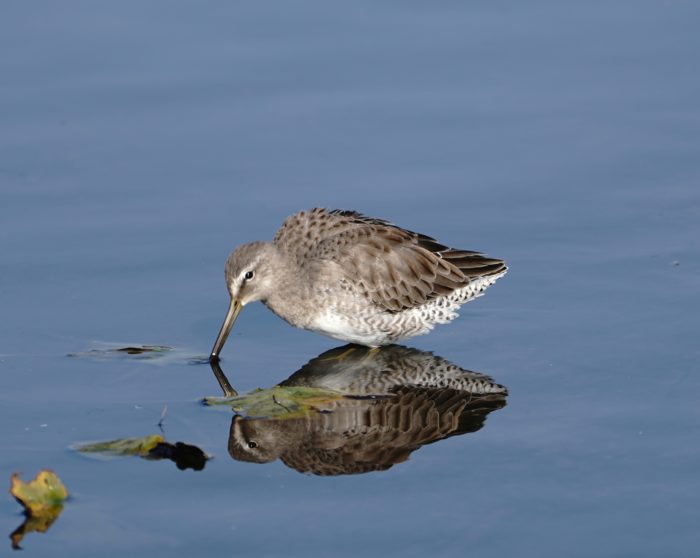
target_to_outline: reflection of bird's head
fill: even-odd
[[[234,460],[258,463],[266,463],[276,460],[287,447],[286,440],[290,434],[284,430],[284,421],[278,421],[262,419],[246,419],[238,415],[234,415],[230,429],[228,445],[229,453]]]
[[[321,475],[333,475],[354,474],[386,470],[394,464],[406,460],[414,447],[395,447],[390,442],[386,448],[381,443],[384,438],[376,439],[376,435],[370,437],[366,445],[363,433],[353,435],[335,427],[335,416],[311,414],[303,418],[270,419],[260,418],[245,418],[234,414],[229,434],[228,451],[233,459],[253,463],[268,463],[277,459],[300,472]],[[353,406],[366,407],[371,401],[349,401]],[[341,422],[346,423],[349,417],[340,408]]]

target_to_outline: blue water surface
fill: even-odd
[[[19,470],[26,479],[45,466],[58,472],[72,496],[48,533],[27,535],[22,544],[28,556],[384,556],[693,557],[700,543],[700,406],[700,73],[698,69],[700,5],[693,2],[645,0],[610,2],[302,2],[292,3],[72,2],[7,2],[0,23],[0,480]],[[240,242],[271,238],[285,216],[314,205],[355,209],[434,236],[446,244],[507,259],[511,271],[452,323],[408,344],[489,376],[509,388],[508,406],[490,414],[483,429],[423,447],[385,472],[329,477],[302,474],[278,461],[263,465],[233,461],[226,450],[232,412],[201,406],[200,398],[221,393],[209,366],[191,363],[210,350],[228,303],[222,268],[229,251]],[[259,304],[245,308],[223,353],[222,366],[239,392],[273,385],[339,342],[289,327]],[[168,461],[87,459],[70,449],[76,442],[153,434],[165,406],[165,437],[199,446],[214,457],[201,472],[181,471]],[[174,347],[162,358],[66,356],[96,348],[146,344]],[[0,499],[0,532],[10,534],[23,520],[10,495]]]

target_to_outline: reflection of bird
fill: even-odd
[[[503,260],[485,257],[477,252],[448,248],[430,237],[400,228],[384,220],[369,218],[355,212],[315,208],[295,214],[284,222],[272,242],[256,242],[239,246],[228,258],[225,268],[226,283],[231,297],[231,304],[211,354],[211,360],[217,360],[235,320],[242,307],[250,302],[261,300],[275,313],[291,324],[349,342],[370,346],[380,346],[429,332],[436,324],[447,323],[454,319],[460,306],[481,294],[507,271]]]
[[[397,346],[371,350],[356,346],[346,346],[327,352],[312,360],[279,386],[286,387],[314,387],[339,391],[348,397],[333,402],[321,412],[311,411],[300,417],[250,418],[233,416],[229,437],[229,452],[234,459],[260,463],[270,462],[278,458],[295,470],[322,475],[349,474],[383,470],[406,460],[412,452],[424,445],[452,436],[480,430],[489,412],[504,407],[507,390],[486,376],[465,370],[429,353]]]
[[[467,371],[448,361],[431,353],[412,348],[395,345],[384,347],[380,350],[354,345],[346,345],[328,351],[311,360],[298,371],[279,385],[286,386],[310,386],[335,390],[347,394],[356,396],[389,394],[394,387],[405,386],[435,388],[450,388],[473,394],[506,393],[506,389],[484,374]]]

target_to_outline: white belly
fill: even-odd
[[[315,332],[337,339],[351,343],[374,347],[386,344],[390,342],[387,338],[387,334],[379,329],[373,332],[366,322],[362,328],[358,322],[355,326],[345,317],[331,311],[325,311],[317,315],[312,321],[307,328]]]

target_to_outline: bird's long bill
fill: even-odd
[[[242,307],[239,301],[232,298],[229,308],[224,321],[214,345],[210,356],[210,360],[215,362],[219,360],[220,352],[224,345],[235,321]]]

